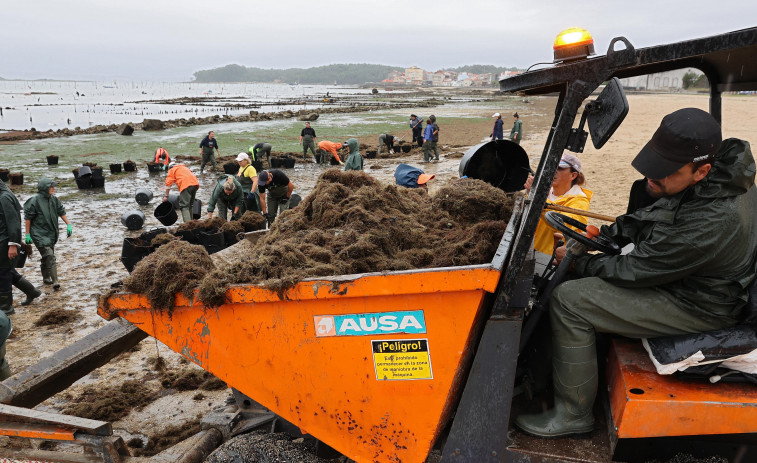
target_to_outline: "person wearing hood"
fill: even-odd
[[[345,143],[349,148],[350,152],[344,165],[344,171],[353,170],[363,170],[363,158],[359,151],[359,144],[358,140],[354,138],[349,138]]]
[[[199,188],[199,181],[186,165],[170,162],[165,182],[165,194],[163,197],[163,202],[167,201],[172,184],[176,184],[179,190],[179,196],[177,206],[181,212],[183,222],[187,222],[193,219],[193,207],[196,194]]]
[[[632,338],[644,338],[696,333],[727,328],[739,322],[748,299],[748,289],[757,274],[757,190],[755,186],[755,163],[748,142],[732,138],[721,142],[721,127],[708,112],[693,108],[685,108],[665,116],[656,132],[631,163],[646,179],[646,190],[656,201],[617,218],[614,224],[602,227],[602,232],[622,247],[633,243],[633,250],[623,255],[583,254],[575,259],[574,271],[577,278],[559,284],[551,295],[549,309],[553,343],[552,368],[555,399],[553,408],[540,414],[520,415],[514,423],[532,436],[551,437],[591,432],[594,420],[592,411],[597,389],[598,372],[594,333],[610,333]],[[554,251],[559,261],[565,256],[565,246]]]
[[[207,210],[209,219],[213,217],[213,212],[218,204],[218,215],[228,221],[228,210],[232,210],[232,218],[238,218],[244,207],[244,197],[242,186],[232,175],[222,175],[218,180],[209,200]]]
[[[420,188],[428,191],[428,181],[435,178],[435,175],[431,174],[425,174],[424,171],[419,168],[403,163],[404,164],[399,164],[395,171],[394,175],[396,184],[407,188]]]
[[[52,285],[54,290],[58,290],[60,286],[58,279],[56,258],[54,252],[54,247],[59,238],[58,221],[59,216],[67,224],[66,233],[69,238],[72,234],[72,226],[67,218],[65,209],[59,199],[54,195],[55,181],[42,177],[38,183],[38,193],[27,200],[24,205],[25,228],[26,232],[25,243],[29,244],[34,243],[40,254],[41,262],[41,271],[44,284]]]
[[[320,160],[322,164],[329,165],[330,163],[330,156],[337,160],[340,165],[344,165],[344,163],[339,156],[338,151],[346,145],[342,143],[333,142],[326,140],[324,140],[318,143],[318,149],[321,151]]]
[[[562,156],[553,180],[546,203],[588,211],[593,192],[583,187],[586,180],[582,170],[581,161],[575,156],[566,152]],[[534,250],[551,256],[554,250],[554,234],[558,232],[545,221],[543,211],[534,236]],[[585,216],[570,214],[565,214],[585,224],[589,221]],[[529,176],[524,186],[526,190],[530,190],[534,177]]]

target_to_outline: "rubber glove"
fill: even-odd
[[[289,197],[283,197],[279,199],[279,203],[281,204],[285,204],[289,199]]]
[[[25,244],[32,244],[32,239],[30,234],[28,233],[26,233],[25,238]]]
[[[247,194],[247,199],[250,200],[254,200],[255,198],[254,194],[255,193],[251,192]]]
[[[67,224],[67,237],[70,237],[72,234],[72,226],[71,224]]]

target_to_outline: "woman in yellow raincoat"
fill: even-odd
[[[585,184],[585,178],[582,172],[580,160],[575,155],[564,153],[554,177],[547,201],[547,203],[588,211],[593,192],[581,186]],[[554,248],[554,233],[558,232],[545,221],[543,212],[534,236],[534,249],[542,253],[552,255]],[[565,214],[585,224],[587,221],[587,217],[571,214]],[[529,191],[533,181],[533,177],[529,177],[524,187]]]

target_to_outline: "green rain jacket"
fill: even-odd
[[[728,139],[723,142],[710,172],[703,180],[673,196],[660,198],[652,205],[619,217],[613,225],[602,227],[602,231],[621,245],[633,243],[635,248],[626,255],[610,256],[602,254],[580,256],[576,261],[575,269],[582,276],[595,276],[621,287],[655,287],[660,291],[666,292],[676,304],[688,311],[736,322],[748,298],[748,286],[757,274],[757,189],[755,185],[755,162],[748,142],[736,139]]]
[[[20,214],[21,206],[17,198],[5,183],[0,180],[0,212],[3,212],[0,216],[0,268],[14,268],[14,263],[8,257],[8,245],[10,241],[18,244],[22,244],[21,222],[21,218]]]
[[[238,207],[242,208],[244,204],[244,198],[245,196],[240,182],[234,178],[234,190],[229,196],[225,192],[223,186],[227,178],[234,176],[225,175],[221,175],[218,180],[215,188],[212,193],[208,203],[207,211],[212,213],[215,209],[217,201],[222,201],[228,208],[232,209],[233,214],[233,208]]]
[[[24,205],[24,212],[25,220],[30,220],[31,224],[30,233],[34,243],[38,247],[52,247],[57,243],[59,235],[58,226],[58,218],[66,214],[66,212],[60,200],[54,195],[49,195],[49,190],[54,180],[42,177],[38,183],[38,193],[27,200]]]
[[[363,158],[359,151],[359,144],[358,140],[354,138],[349,138],[346,142],[350,150],[350,152],[344,165],[344,171],[353,170],[363,170]]]

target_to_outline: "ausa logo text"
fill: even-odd
[[[413,333],[426,333],[425,317],[422,310],[416,311],[407,311],[338,315],[314,315],[315,332],[317,337],[375,335],[380,334]]]

